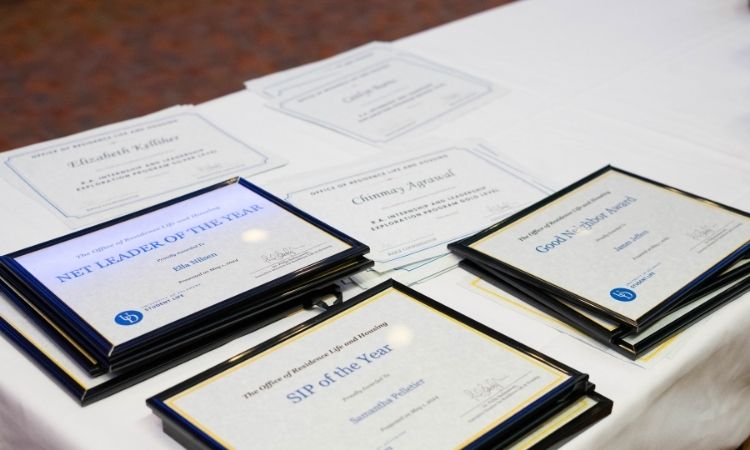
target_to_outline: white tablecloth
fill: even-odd
[[[609,163],[745,210],[750,209],[750,14],[746,0],[529,0],[496,9],[397,41],[396,46],[492,80],[510,89],[510,94],[427,133],[431,138],[483,138],[553,187],[560,187]],[[601,393],[614,400],[613,414],[569,442],[565,448],[736,448],[750,433],[750,294],[730,304],[685,332],[662,359],[642,367],[615,357],[467,289],[471,275],[455,270],[416,287],[422,292],[580,370],[589,373]],[[304,311],[88,407],[81,408],[9,342],[0,340],[0,448],[179,448],[163,431],[143,400],[313,315]],[[250,93],[240,92],[200,105],[202,113],[235,134],[288,158],[290,165],[255,177],[255,183],[352,160],[384,151],[270,110]],[[3,248],[45,239],[56,232],[42,218],[25,217],[22,224],[11,217],[24,217],[24,207],[10,186],[0,183]],[[28,236],[13,241],[22,225]]]

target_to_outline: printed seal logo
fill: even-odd
[[[118,325],[128,326],[133,325],[139,323],[143,319],[143,315],[140,311],[130,310],[119,313],[115,316],[114,320]]]
[[[637,296],[635,292],[627,288],[615,288],[610,291],[610,296],[615,300],[622,302],[629,302],[635,300]]]

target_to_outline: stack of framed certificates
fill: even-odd
[[[610,414],[612,402],[595,392],[588,376],[514,341],[394,281],[388,281],[343,304],[154,397],[146,402],[163,421],[164,431],[187,448],[367,448],[516,448],[549,447]]]
[[[156,206],[0,258],[0,288],[15,305],[3,304],[1,328],[84,402],[110,393],[145,376],[261,325],[300,306],[339,279],[371,265],[363,256],[369,248],[241,179],[233,179]],[[107,386],[92,393],[81,380],[80,372],[91,379],[106,374]],[[34,345],[41,334],[46,343]],[[56,356],[64,353],[64,362]]]
[[[463,267],[545,312],[568,323],[618,351],[634,359],[722,305],[750,289],[750,262],[747,258],[750,245],[750,216],[746,213],[612,167],[606,167],[518,213],[470,237],[449,245],[452,251],[464,257]]]

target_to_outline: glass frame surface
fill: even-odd
[[[333,267],[361,257],[370,250],[367,246],[337,230],[241,178],[234,178],[145,209],[0,257],[0,265],[4,267],[6,283],[24,291],[28,300],[38,309],[39,313],[57,326],[74,341],[78,343],[102,365],[111,369],[117,366],[116,361],[141,352],[152,344],[165,339],[177,339],[181,330],[189,329],[193,324],[209,322],[227,311],[242,307],[242,303],[251,298],[262,298],[281,294],[285,289],[323,274]],[[293,216],[310,224],[320,231],[346,244],[348,249],[265,283],[186,316],[115,346],[73,310],[68,304],[50,291],[33,275],[16,261],[18,257],[43,249],[49,249],[59,244],[93,232],[117,225],[130,220],[235,183],[267,200]]]
[[[501,443],[510,443],[521,434],[539,425],[566,407],[574,400],[593,388],[588,381],[588,376],[569,367],[495,331],[393,280],[388,280],[323,314],[287,331],[159,394],[147,400],[148,405],[163,421],[165,431],[188,448],[225,448],[223,445],[169,405],[170,399],[208,380],[221,375],[246,361],[273,349],[291,339],[299,335],[335,319],[337,315],[389,289],[394,289],[459,323],[480,333],[491,339],[506,345],[528,357],[568,375],[566,380],[507,419],[469,443],[466,448],[492,448]]]

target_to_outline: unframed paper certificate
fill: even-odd
[[[493,98],[506,94],[508,90],[490,82],[397,49],[388,44],[373,43],[326,60],[246,83],[249,89],[267,98],[270,106],[280,111],[372,144],[384,144],[424,128],[438,125],[450,117],[460,114]]]
[[[119,216],[234,176],[247,176],[277,167],[286,163],[279,158],[236,139],[188,107],[178,107],[163,112],[90,131],[66,138],[7,153],[4,159],[3,178],[27,192],[54,211],[69,224],[77,225],[95,223]]]
[[[477,231],[544,197],[550,192],[523,172],[495,157],[481,145],[472,143],[425,150],[387,157],[303,176],[292,181],[271,182],[268,187],[282,198],[370,246],[372,252],[367,256],[376,262],[375,270],[383,271],[446,254],[445,244]]]

